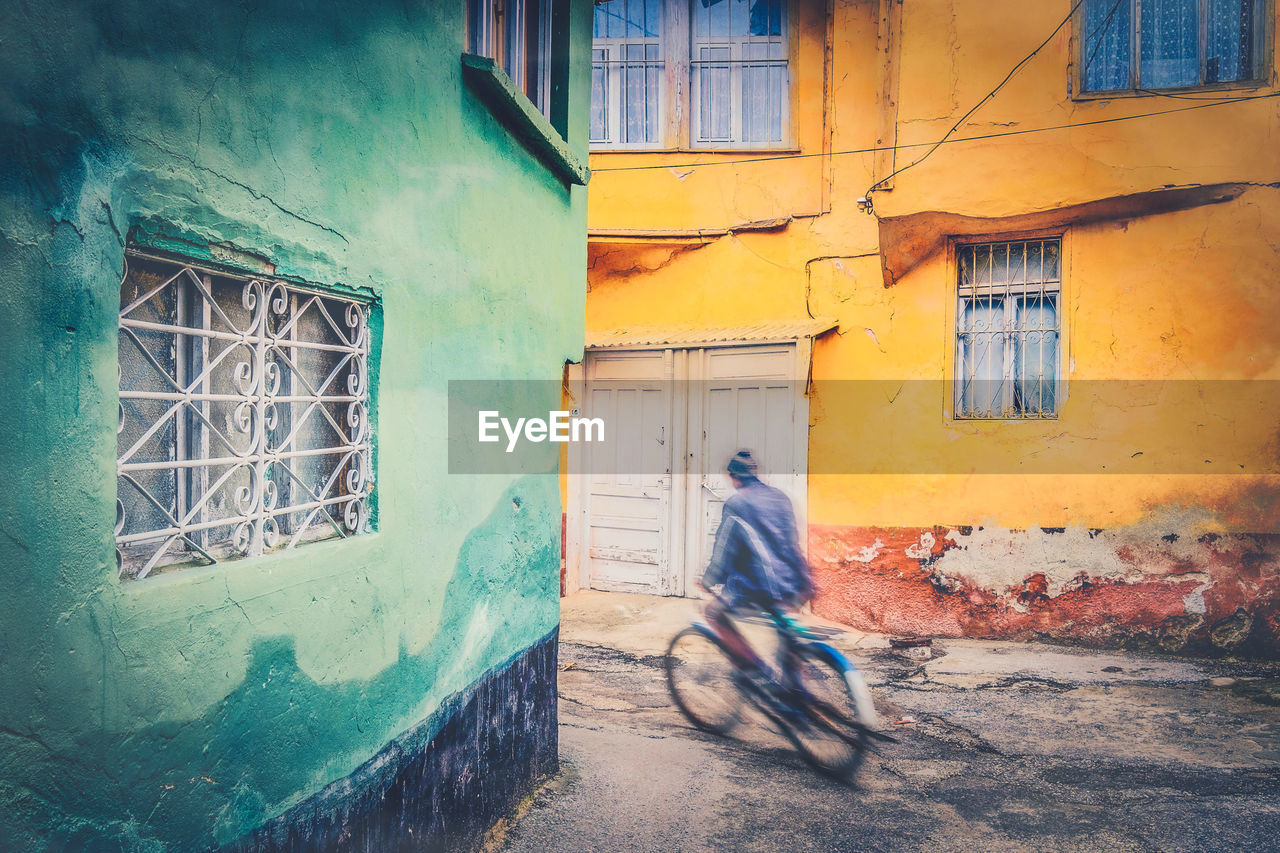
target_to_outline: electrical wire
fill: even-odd
[[[999,84],[973,106],[919,159],[895,170],[874,184],[866,191],[865,196],[869,197],[881,186],[903,172],[920,164],[930,157],[961,126],[984,104],[998,93],[1015,75],[1019,70],[1053,40],[1084,2],[1084,0],[1076,0],[1066,15],[1043,42],[1014,66]]]
[[[1144,89],[1135,90],[1143,94],[1173,99],[1204,102],[1195,106],[1089,121],[951,139],[951,135],[987,101],[996,95],[1022,67],[1046,47],[1072,18],[1086,0],[1076,0],[1066,15],[1043,42],[1014,66],[1001,82],[958,120],[941,138],[937,141],[804,154],[790,154],[692,163],[593,168],[593,173],[640,171],[659,169],[695,169],[707,166],[715,166],[887,152],[926,147],[930,149],[917,160],[895,170],[868,189],[867,197],[894,177],[924,161],[944,144],[977,141],[1056,130],[1093,126],[1247,101],[1280,97],[1280,93],[1226,98],[1190,96]],[[1101,31],[1106,32],[1123,0],[1116,0],[1102,24]],[[1087,58],[1082,75],[1089,68],[1101,44],[1101,40]]]
[[[877,153],[940,145],[979,141],[1051,131],[1109,124],[1225,105],[1280,97],[1280,91],[1266,94],[1236,97],[1210,101],[1192,97],[1187,100],[1205,100],[1206,102],[1188,106],[1137,114],[1034,128],[1030,128],[964,137],[948,138],[934,142],[909,143],[892,146],[871,147],[830,152],[817,152],[697,162],[650,164],[630,166],[592,168],[592,173],[642,171],[660,169],[688,169],[819,157]]]

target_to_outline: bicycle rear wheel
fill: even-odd
[[[736,669],[719,643],[706,630],[692,626],[677,633],[671,642],[665,660],[667,680],[674,702],[689,721],[699,729],[719,735],[727,735],[740,722],[744,699],[735,683]]]
[[[797,652],[797,678],[802,693],[796,702],[798,713],[788,718],[785,732],[807,763],[824,774],[842,781],[849,781],[862,762],[866,747],[866,736],[857,717],[855,699],[843,666],[824,651],[810,647],[802,647]]]

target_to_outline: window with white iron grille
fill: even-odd
[[[268,278],[235,276],[129,252],[122,281],[118,340],[120,393],[118,435],[116,547],[121,577],[140,578],[165,565],[212,563],[239,556],[254,556],[320,539],[351,536],[368,530],[372,478],[368,375],[369,339],[368,306],[352,299],[311,291]]]
[[[958,298],[956,317],[956,417],[974,419],[1043,419],[1056,417],[1059,397],[1061,241],[1048,239],[957,246]]]
[[[788,0],[606,0],[595,5],[590,140],[595,148],[658,148],[685,145],[707,148],[778,147],[788,143],[790,84]]]

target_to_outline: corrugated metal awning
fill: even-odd
[[[585,349],[660,347],[684,348],[735,342],[768,343],[816,337],[835,328],[839,322],[828,317],[732,327],[711,328],[680,325],[652,326],[630,326],[598,331],[587,331]]]

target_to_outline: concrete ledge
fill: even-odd
[[[923,261],[944,249],[948,240],[955,237],[999,235],[1003,233],[1044,230],[1150,216],[1232,201],[1240,196],[1250,185],[1239,183],[1221,183],[1188,187],[1166,188],[1085,202],[1048,210],[1033,211],[997,217],[983,217],[940,211],[924,211],[879,217],[879,240],[881,248],[884,286],[888,287],[901,280]]]
[[[586,186],[590,176],[588,168],[546,118],[518,88],[502,68],[491,58],[464,52],[461,58],[464,78],[490,109],[517,138],[554,173],[568,184]]]

